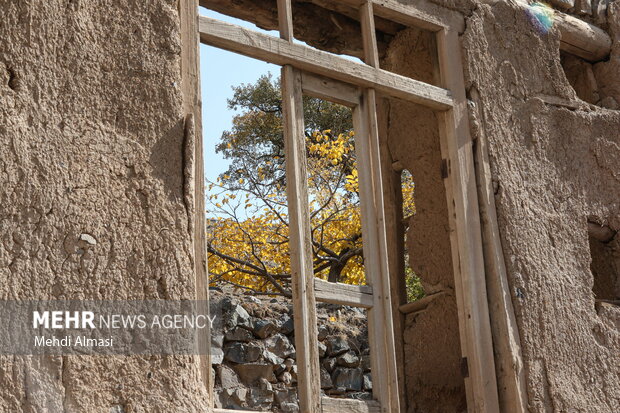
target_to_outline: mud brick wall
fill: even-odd
[[[184,177],[186,135],[181,88],[181,32],[177,0],[134,1],[22,0],[0,2],[0,217],[0,299],[132,299],[195,298],[191,219]],[[0,412],[122,412],[207,411],[207,398],[195,357],[25,357],[1,356],[0,361]]]

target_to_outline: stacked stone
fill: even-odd
[[[294,329],[291,304],[281,299],[260,299],[250,296],[238,296],[216,292],[211,296],[211,313],[216,316],[211,341],[212,367],[215,380],[215,406],[219,408],[282,412],[298,412],[296,355],[294,343]],[[361,310],[349,307],[320,304],[318,308],[319,330],[319,347],[322,393],[335,397],[344,397],[362,399],[371,399],[372,383],[370,373],[370,359],[366,333],[366,317]]]

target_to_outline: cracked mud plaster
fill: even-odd
[[[193,175],[187,173],[194,153],[185,148],[187,129],[180,88],[180,26],[176,0],[157,0],[145,2],[98,2],[74,0],[27,1],[0,1],[0,243],[0,299],[127,299],[194,298],[192,230],[187,194],[193,187]],[[0,412],[183,412],[206,411],[207,401],[196,358],[187,356],[171,357],[22,357],[0,356]]]
[[[620,181],[617,176],[620,169],[620,112],[578,104],[573,109],[547,103],[537,97],[543,95],[572,100],[577,99],[561,68],[557,32],[542,35],[531,27],[526,17],[507,2],[498,2],[493,5],[479,5],[467,23],[467,29],[462,39],[465,52],[466,82],[480,93],[476,105],[484,114],[484,135],[488,141],[491,170],[500,187],[495,199],[504,253],[521,342],[530,412],[613,413],[620,407],[620,307],[609,306],[597,311],[594,300],[588,240],[588,216],[597,216],[615,230],[620,228]]]

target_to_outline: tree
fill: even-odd
[[[209,199],[210,207],[208,243],[209,263],[212,284],[224,282],[255,293],[274,293],[290,296],[290,272],[289,241],[281,104],[279,83],[264,75],[254,84],[235,87],[233,98],[229,100],[229,109],[241,111],[234,117],[232,129],[223,133],[216,150],[231,161],[231,166],[214,181],[209,183]],[[358,190],[358,179],[350,109],[318,99],[305,97],[304,102],[305,129],[308,166],[308,183],[314,270],[316,276],[334,282],[361,284],[365,282],[363,266],[363,252]],[[413,183],[410,179],[404,190],[405,207],[413,214]]]

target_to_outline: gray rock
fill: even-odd
[[[223,327],[227,330],[231,330],[238,326],[243,327],[248,329],[252,329],[252,325],[251,318],[247,311],[237,302],[226,296],[218,305],[219,308],[212,308],[212,313],[217,316],[221,316],[223,323]]]
[[[327,339],[327,354],[331,357],[337,356],[346,352],[350,350],[350,346],[345,338],[338,336],[332,336]]]
[[[318,342],[318,345],[319,357],[321,357],[321,358],[325,356],[327,349],[326,345],[321,342]]]
[[[365,372],[369,372],[371,369],[371,360],[370,355],[362,355],[361,357],[361,361],[360,366],[363,370]]]
[[[224,335],[220,334],[212,334],[211,337],[211,348],[222,348],[224,341]]]
[[[246,302],[254,303],[255,304],[262,305],[262,301],[256,297],[252,296],[246,296],[245,299]]]
[[[280,408],[283,413],[296,413],[300,411],[299,406],[295,403],[280,403]]]
[[[244,388],[230,389],[215,389],[215,404],[214,402],[216,408],[231,409],[242,409],[247,407],[247,398],[249,393],[247,388],[243,387]]]
[[[275,323],[271,320],[265,320],[259,319],[254,321],[254,326],[253,331],[255,335],[263,339],[267,338],[276,333],[278,329]]]
[[[291,358],[287,358],[284,363],[286,367],[286,371],[290,371],[295,365],[295,361]]]
[[[259,380],[261,379],[265,379],[270,382],[276,382],[276,378],[273,371],[273,365],[265,363],[250,363],[246,364],[238,364],[233,366],[233,368],[237,373],[242,383],[251,386]]]
[[[234,390],[232,399],[236,402],[241,406],[243,406],[246,404],[247,400],[248,393],[248,389],[244,388],[239,388]]]
[[[212,365],[221,365],[224,359],[224,351],[220,348],[213,348],[212,346],[211,351],[211,361]]]
[[[353,351],[349,351],[337,357],[337,365],[339,366],[348,367],[352,368],[357,367],[360,365],[360,360],[357,356]]]
[[[347,391],[348,390],[344,387],[338,387],[334,388],[327,390],[327,393],[331,395],[342,395],[346,393]]]
[[[372,393],[363,391],[364,392],[353,392],[347,393],[347,398],[350,398],[358,400],[372,400],[373,398]]]
[[[278,327],[279,332],[285,335],[290,335],[294,330],[294,322],[293,318],[292,318],[287,315],[286,315],[280,320],[279,325],[279,329]]]
[[[263,352],[263,356],[264,360],[274,365],[278,365],[283,364],[284,360],[284,359],[281,358],[275,355],[275,354],[268,350],[264,350]]]
[[[290,371],[290,373],[292,377],[292,383],[297,383],[298,376],[297,375],[297,365],[293,365]]]
[[[263,347],[257,343],[252,343],[230,342],[232,343],[227,343],[224,349],[225,353],[225,359],[234,363],[250,363],[258,361],[263,352]]]
[[[273,403],[274,398],[274,394],[272,389],[261,388],[251,387],[248,402],[249,407],[256,408],[270,408]]]
[[[324,325],[319,325],[318,328],[318,339],[322,341],[322,340],[326,339],[329,334],[328,328]]]
[[[265,346],[267,350],[268,350],[277,356],[284,359],[288,358],[295,353],[295,349],[288,338],[283,335],[278,333],[270,337],[264,341]]]
[[[285,403],[297,403],[297,390],[293,388],[285,388],[287,389],[276,390],[274,393],[276,403],[280,404]]]
[[[323,360],[322,364],[325,368],[327,371],[332,372],[334,369],[337,363],[337,359],[335,358],[328,358]]]
[[[251,331],[240,327],[235,327],[234,329],[226,333],[225,337],[226,341],[237,341],[246,342],[251,341],[254,337]]]
[[[347,390],[356,391],[361,391],[363,384],[363,371],[359,368],[354,369],[350,368],[337,367],[332,374],[332,379],[333,383],[336,388],[343,387]]]
[[[289,385],[292,383],[293,379],[291,373],[286,371],[284,372],[278,376],[278,380],[283,383],[287,385]]]
[[[320,368],[320,377],[321,389],[331,389],[333,386],[333,384],[330,373],[322,366]]]
[[[226,365],[222,365],[219,369],[219,382],[222,388],[227,389],[232,389],[240,387],[243,387],[237,374],[232,368]]]
[[[372,391],[372,379],[370,374],[364,374],[363,377],[363,389],[368,391]]]
[[[258,381],[258,387],[262,390],[269,391],[273,391],[273,387],[269,381],[270,380],[268,380],[264,378],[260,378]]]

